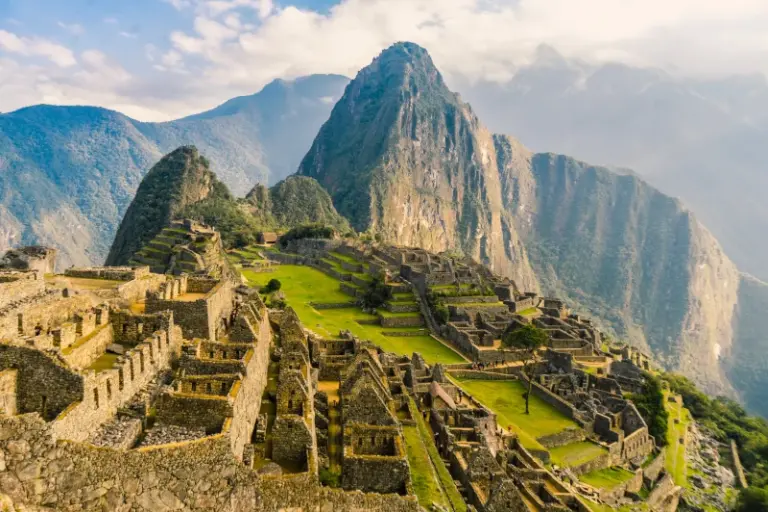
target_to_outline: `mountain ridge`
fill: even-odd
[[[58,247],[61,266],[98,264],[104,261],[119,223],[145,173],[164,155],[183,145],[194,144],[211,159],[217,175],[238,195],[244,195],[257,182],[279,181],[293,172],[331,108],[326,96],[334,91],[340,95],[347,80],[339,75],[307,82],[298,88],[285,86],[284,103],[259,101],[258,94],[250,96],[258,109],[267,103],[270,109],[263,117],[273,119],[282,111],[295,113],[279,123],[260,126],[264,119],[257,115],[234,115],[235,121],[220,116],[204,120],[184,119],[163,123],[144,123],[114,111],[98,107],[31,106],[0,116],[0,249],[23,244],[44,244]],[[318,82],[325,84],[317,89],[322,96],[312,96],[311,89]],[[278,88],[291,82],[273,85]]]

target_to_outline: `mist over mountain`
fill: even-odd
[[[242,196],[258,182],[274,184],[293,172],[348,81],[344,76],[317,75],[291,82],[274,81],[257,94],[234,99],[208,112],[169,123],[142,123],[116,112],[92,107],[35,106],[0,116],[0,249],[23,244],[46,244],[60,248],[60,265],[103,263],[121,218],[132,199],[142,177],[164,154],[184,145],[195,145],[212,161],[212,169],[234,194]]]
[[[761,192],[768,187],[768,174],[762,148],[768,136],[768,82],[764,75],[735,76],[715,79],[696,79],[674,76],[661,70],[638,68],[620,64],[593,65],[563,58],[553,48],[541,47],[533,63],[518,70],[512,80],[503,84],[484,82],[471,84],[454,78],[453,84],[493,131],[513,134],[533,150],[558,152],[603,165],[630,168],[665,193],[682,199],[714,234],[741,269],[765,280],[768,275],[764,262],[768,249],[768,240],[756,234],[768,231],[768,205]]]

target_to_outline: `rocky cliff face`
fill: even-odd
[[[719,365],[718,354],[728,350],[732,342],[731,326],[739,275],[714,239],[679,202],[664,195],[633,175],[623,175],[560,155],[533,154],[511,137],[491,135],[466,104],[448,89],[425,50],[407,42],[387,49],[351,82],[299,168],[299,174],[315,177],[330,193],[339,212],[347,216],[358,230],[371,230],[390,243],[421,246],[431,250],[457,248],[503,274],[515,278],[520,287],[566,297],[585,312],[603,318],[623,337],[654,352],[668,367],[682,370],[713,392],[733,392]]]
[[[495,136],[505,207],[511,213],[544,290],[562,297],[610,323],[616,331],[636,345],[654,353],[656,359],[697,379],[712,392],[733,394],[717,358],[731,347],[733,313],[739,279],[736,267],[725,255],[715,239],[678,201],[662,194],[633,175],[622,175],[560,155],[531,153],[511,137]]]
[[[137,251],[153,238],[181,212],[189,206],[213,196],[229,196],[229,192],[210,170],[210,165],[194,146],[186,146],[178,149],[162,158],[149,172],[142,181],[121,223],[107,258],[106,265],[125,265]]]
[[[388,242],[422,247],[435,251],[458,249],[500,272],[515,278],[522,288],[536,290],[538,284],[509,214],[504,211],[492,135],[484,129],[470,108],[449,91],[426,51],[415,45],[406,43],[393,46],[358,74],[334,109],[299,168],[299,174],[316,178],[329,192],[338,211],[349,219],[353,227],[360,231],[371,230]]]
[[[734,322],[735,340],[731,351],[727,358],[728,375],[748,409],[768,418],[768,332],[765,320],[768,309],[768,283],[743,273],[739,284],[738,299]]]

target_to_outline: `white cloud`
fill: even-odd
[[[189,0],[162,0],[167,3],[168,3],[178,10],[181,10],[191,6],[193,1]]]
[[[474,79],[508,80],[517,66],[526,62],[541,43],[551,44],[567,56],[596,61],[619,59],[639,65],[657,65],[694,72],[768,70],[763,55],[768,49],[768,3],[761,0],[733,0],[724,7],[721,3],[690,0],[506,0],[345,0],[325,14],[291,7],[277,7],[269,0],[197,0],[194,33],[174,32],[170,39],[176,51],[205,59],[204,73],[219,86],[228,84],[234,88],[259,87],[272,78],[296,76],[316,72],[333,72],[352,75],[388,45],[404,39],[424,45],[444,72]],[[232,16],[234,9],[252,8],[262,20],[255,26],[246,26]]]
[[[60,21],[56,24],[60,27],[71,34],[77,36],[84,34],[85,30],[82,25],[76,23],[72,24],[68,24]]]
[[[138,38],[138,34],[126,31],[121,31],[120,30],[119,35],[125,38],[134,39]]]
[[[20,37],[13,33],[4,30],[0,30],[0,51],[26,56],[41,57],[48,59],[59,67],[67,67],[74,66],[77,62],[72,51],[63,46],[46,39],[33,37]]]
[[[338,73],[352,76],[392,42],[408,40],[426,47],[443,73],[471,80],[486,79],[500,81],[509,79],[520,65],[527,62],[541,43],[551,44],[566,56],[599,62],[613,59],[633,64],[658,66],[684,73],[718,73],[768,70],[768,3],[763,0],[730,0],[727,4],[697,0],[413,0],[345,0],[323,13],[292,7],[289,0],[161,0],[194,17],[191,29],[169,33],[167,43],[138,47],[147,56],[146,67],[138,76],[127,80],[114,70],[85,71],[113,77],[103,84],[70,85],[65,98],[77,96],[72,90],[91,87],[98,91],[89,102],[105,106],[132,105],[132,112],[154,112],[151,118],[176,116],[203,110],[237,95],[253,93],[274,78],[289,78],[314,73]],[[78,64],[71,50],[45,39],[26,37],[0,30],[0,56],[44,57],[54,64],[37,68],[22,59],[21,68],[47,77],[55,90],[56,79],[78,84],[84,69],[96,61]],[[23,104],[22,100],[0,98],[0,105]],[[0,82],[0,97],[8,89]]]

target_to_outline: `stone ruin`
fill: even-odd
[[[159,276],[150,262],[128,267],[71,268],[62,275],[51,275],[52,266],[0,269],[0,452],[5,464],[0,472],[0,492],[16,502],[59,510],[372,510],[419,511],[403,430],[423,418],[434,435],[434,444],[463,498],[477,512],[586,510],[579,472],[619,465],[633,468],[652,485],[663,511],[676,509],[675,492],[659,466],[655,445],[637,408],[621,394],[627,389],[641,389],[648,362],[637,351],[603,352],[601,333],[587,320],[571,313],[562,301],[519,291],[513,281],[500,278],[470,262],[419,250],[388,247],[338,247],[332,248],[365,261],[365,267],[344,261],[351,272],[367,271],[384,277],[399,293],[414,292],[420,312],[426,312],[427,294],[436,292],[451,305],[448,324],[438,327],[427,311],[424,321],[475,362],[462,365],[428,365],[420,355],[391,355],[345,331],[330,340],[306,330],[293,310],[268,310],[257,293],[213,271],[208,264]],[[498,425],[496,415],[453,383],[451,374],[479,372],[486,378],[521,379],[517,353],[499,345],[503,332],[531,322],[548,332],[549,343],[536,362],[533,392],[573,418],[582,428],[563,436],[537,439],[547,448],[577,439],[602,444],[608,453],[590,466],[567,472],[547,470],[545,454],[525,449],[516,435]],[[604,503],[618,503],[628,486],[617,495],[597,495]],[[319,247],[312,247],[312,256],[295,261],[318,265]]]

